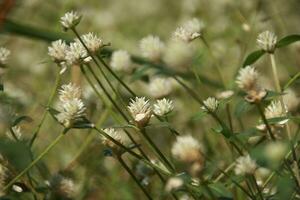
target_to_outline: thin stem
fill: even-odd
[[[47,147],[41,154],[37,157],[23,170],[14,178],[3,188],[3,191],[7,190],[9,188],[20,178],[25,174],[34,166],[52,149],[63,137],[66,134],[67,130],[65,129],[62,133],[57,136]]]
[[[256,103],[257,108],[259,112],[266,127],[272,140],[275,141],[276,139],[268,122],[265,115],[260,103]]]
[[[51,105],[54,98],[57,90],[59,86],[61,77],[59,68],[58,70],[57,68],[56,81],[55,79],[55,84],[52,91],[47,103],[46,108],[47,108]],[[48,112],[45,110],[42,116],[42,118],[40,122],[36,128],[31,139],[29,144],[30,148],[32,147],[35,141],[38,136],[40,130],[46,118]]]
[[[255,176],[253,174],[251,175],[250,176],[251,181],[252,179],[253,184],[255,187],[257,191],[257,193],[258,193],[260,198],[262,199],[260,200],[264,200],[264,198],[260,189],[257,183]]]
[[[149,200],[152,200],[152,198],[150,194],[148,192],[142,185],[139,180],[138,180],[134,174],[124,161],[121,156],[118,156],[117,158],[118,160],[122,166],[130,175],[135,182],[143,192]]]

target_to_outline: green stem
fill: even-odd
[[[37,157],[23,170],[14,178],[3,188],[3,191],[7,190],[9,188],[18,180],[25,174],[34,166],[52,149],[57,143],[61,140],[68,130],[66,128],[64,131],[53,140],[41,154]]]
[[[276,139],[267,120],[263,110],[260,103],[256,103],[257,108],[260,114],[265,125],[272,140],[275,141]]]
[[[264,198],[262,194],[261,190],[258,185],[256,179],[254,175],[252,175],[254,174],[250,175],[250,179],[252,180],[253,184],[254,185],[261,200],[264,200]]]

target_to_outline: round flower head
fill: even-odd
[[[196,18],[192,18],[194,19],[188,21],[182,26],[177,28],[174,33],[173,35],[175,39],[177,39],[181,40],[185,42],[189,42],[201,36],[201,32],[203,27],[203,23]]]
[[[52,45],[48,47],[48,55],[51,56],[54,61],[58,63],[64,62],[66,59],[66,53],[68,50],[68,46],[64,41],[60,39],[60,40],[55,41],[50,44]]]
[[[265,32],[260,33],[257,38],[257,43],[259,47],[265,51],[270,52],[268,53],[273,53],[275,49],[277,41],[277,37],[273,32],[267,31],[263,31]]]
[[[62,102],[67,102],[73,99],[79,99],[81,96],[81,89],[73,83],[69,83],[69,84],[62,85],[60,90],[59,91],[59,100]]]
[[[155,98],[160,98],[164,97],[168,95],[172,92],[173,88],[173,80],[169,78],[158,77],[154,77],[156,78],[151,79],[148,90],[150,95]]]
[[[141,40],[140,43],[140,48],[143,56],[153,61],[159,61],[163,53],[165,46],[163,42],[157,36],[149,35]]]
[[[103,129],[104,132],[115,140],[120,143],[126,147],[127,147],[130,145],[130,141],[127,135],[122,131],[111,128],[110,128]],[[104,145],[110,148],[118,155],[123,153],[124,151],[123,149],[108,138],[107,138],[103,136],[101,138]]]
[[[84,47],[80,42],[81,41],[76,40],[75,42],[70,43],[70,47],[66,53],[66,59],[68,63],[72,65],[72,64],[76,65],[81,63],[82,62],[89,62],[91,59],[92,58],[88,56],[88,53]]]
[[[149,100],[146,100],[145,97],[136,97],[135,99],[131,99],[131,101],[128,107],[129,110],[134,120],[140,128],[146,126],[148,123],[151,117],[152,113],[151,104],[150,106]]]
[[[280,101],[272,101],[270,105],[265,109],[265,115],[267,119],[283,117],[285,117],[287,113],[287,108],[284,104],[284,109],[282,106]],[[277,123],[279,124],[277,125],[282,125],[286,123],[288,120],[289,119],[285,119]]]
[[[171,112],[172,112],[173,108],[174,108],[173,103],[172,101],[165,98],[164,98],[160,100],[159,101],[158,99],[154,105],[153,111],[156,115],[161,116],[163,116]]]
[[[72,179],[68,178],[65,177],[59,174],[54,176],[53,176],[50,181],[50,187],[51,189],[57,196],[65,198],[72,198],[75,196],[76,188],[76,187]]]
[[[253,159],[252,161],[251,157],[248,155],[240,157],[236,160],[236,163],[235,170],[234,170],[236,175],[240,175],[253,174],[255,171],[257,167],[256,163]]]
[[[206,105],[201,107],[204,111],[209,112],[209,111],[211,112],[215,112],[217,109],[219,105],[219,101],[215,98],[214,97],[210,97],[208,98],[204,101],[202,102]],[[207,110],[208,109],[210,110]]]
[[[91,53],[95,53],[104,45],[102,40],[93,33],[90,33],[86,34],[81,37],[84,43],[88,49]]]
[[[132,64],[130,56],[128,52],[124,50],[117,50],[112,53],[111,60],[110,64],[113,69],[117,71],[120,71],[128,73],[132,72],[133,68],[133,62]]]
[[[9,52],[11,51],[3,47],[0,47],[0,66],[2,66],[8,63],[7,62],[7,61],[11,52]]]
[[[81,18],[81,17],[77,12],[72,11],[65,13],[66,14],[62,17],[61,17],[60,21],[64,29],[67,30],[74,27],[80,22]]]

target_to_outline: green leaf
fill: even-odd
[[[211,129],[217,133],[219,133],[223,135],[224,137],[229,138],[231,137],[231,131],[227,128],[220,127],[218,128],[213,128]]]
[[[279,48],[287,46],[295,42],[300,41],[300,35],[294,34],[293,35],[289,35],[279,40],[276,44],[276,48]]]
[[[289,117],[277,117],[273,118],[267,119],[268,123],[271,124],[276,124],[284,121],[289,119]]]
[[[75,120],[76,121],[72,124],[72,128],[79,129],[85,129],[94,128],[95,125],[88,120],[87,118],[83,117],[80,118]]]
[[[299,72],[295,75],[285,84],[284,89],[286,89],[291,85],[298,80],[300,76],[300,72]]]
[[[249,54],[245,60],[243,64],[243,67],[247,67],[245,66],[250,65],[254,63],[262,56],[266,53],[264,50],[258,50],[256,51],[255,51]]]

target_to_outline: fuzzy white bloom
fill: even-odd
[[[72,84],[67,84],[69,85],[63,85],[62,88],[59,93],[60,93],[59,97],[60,101],[58,106],[58,110],[60,113],[56,115],[57,120],[67,128],[71,127],[74,122],[85,115],[85,112],[86,108],[84,104],[80,98],[81,93],[79,88]]]
[[[282,160],[286,154],[288,149],[286,144],[285,144],[281,142],[272,142],[268,144],[267,144],[264,152],[265,154],[271,161],[278,162]]]
[[[290,89],[288,89],[284,91],[285,94],[283,96],[283,101],[284,103],[287,107],[289,111],[293,111],[297,110],[297,109],[299,105],[299,99],[294,90]]]
[[[249,155],[245,155],[247,156],[242,156],[237,159],[236,161],[236,165],[234,170],[236,175],[254,174],[252,173],[254,173],[257,167],[256,162],[254,160],[253,161]]]
[[[165,189],[168,192],[172,192],[170,191],[176,190],[181,187],[184,183],[184,182],[181,178],[177,177],[172,177],[170,178],[169,178],[166,184]]]
[[[10,50],[7,49],[3,47],[0,47],[0,65],[4,65],[7,64],[7,60],[8,60],[10,54],[11,54]]]
[[[143,127],[146,126],[150,119],[152,114],[152,110],[151,105],[149,102],[149,100],[146,100],[145,97],[136,97],[135,99],[131,99],[128,108],[133,118],[139,127]]]
[[[82,62],[87,62],[91,61],[91,57],[87,55],[89,54],[88,53],[82,44],[77,40],[74,42],[70,43],[70,46],[67,52],[66,53],[66,59],[69,64],[80,64]]]
[[[201,107],[203,110],[209,112],[207,111],[215,112],[217,109],[219,105],[219,101],[215,98],[213,97],[209,97],[204,101],[202,102],[206,105]],[[209,110],[206,109],[208,108]]]
[[[239,88],[247,92],[256,88],[259,76],[259,75],[255,68],[251,66],[246,66],[246,67],[239,70],[239,72],[238,76],[236,80],[236,82]]]
[[[196,18],[194,18],[188,21],[182,26],[177,28],[173,34],[173,37],[177,39],[181,40],[185,42],[189,42],[201,36],[201,32],[203,27],[203,22],[200,21]]]
[[[149,84],[148,89],[150,95],[155,98],[160,98],[164,97],[168,95],[172,92],[173,88],[173,80],[170,78],[158,77],[152,78]]]
[[[257,38],[257,43],[259,47],[265,51],[270,52],[270,53],[274,52],[277,40],[277,36],[272,32],[268,31],[263,31],[265,32],[260,33]]]
[[[118,142],[127,147],[129,146],[131,142],[130,141],[127,135],[122,131],[117,129],[111,128],[110,128],[103,129],[104,132]],[[108,138],[107,138],[103,136],[101,138],[104,145],[105,145],[110,148],[116,153],[120,153],[124,152],[123,149],[116,144]]]
[[[60,39],[58,40],[51,43],[51,46],[48,47],[48,54],[54,61],[58,63],[62,62],[66,60],[66,53],[68,50],[68,45],[63,40]]]
[[[174,157],[179,160],[185,162],[193,162],[199,159],[199,157],[203,157],[201,155],[201,153],[203,150],[202,144],[192,136],[190,135],[186,135],[184,136],[179,136],[177,137],[175,142],[172,147],[171,152]]]
[[[194,54],[194,49],[191,45],[181,41],[171,40],[166,49],[166,52],[164,57],[164,61],[171,67],[173,67],[180,71],[185,71],[187,66],[192,63],[193,58]]]
[[[265,115],[267,119],[283,117],[285,117],[287,113],[287,108],[284,104],[284,109],[282,106],[280,101],[272,101],[270,105],[269,104],[265,110]],[[280,125],[281,125],[285,124],[288,120],[289,119],[285,119],[277,123]]]
[[[67,198],[71,198],[75,196],[76,188],[76,186],[73,180],[69,178],[67,178],[59,174],[54,176],[53,176],[50,182],[50,186],[53,191],[58,195],[61,197]]]
[[[153,111],[156,115],[161,116],[163,116],[171,112],[172,112],[173,108],[174,108],[173,103],[174,102],[165,98],[164,98],[160,100],[157,100],[155,104],[154,105]]]
[[[110,64],[113,69],[117,71],[120,71],[128,73],[132,72],[133,68],[133,63],[131,62],[131,58],[128,52],[124,50],[117,50],[112,53],[111,60]]]
[[[65,14],[64,16],[60,18],[60,21],[65,30],[75,27],[80,21],[81,17],[77,12],[71,11],[66,13]]]
[[[84,43],[87,47],[91,53],[95,53],[104,45],[102,40],[98,36],[93,33],[92,34],[91,32],[81,36],[82,39]]]
[[[144,57],[149,59],[153,61],[159,61],[163,53],[165,46],[163,42],[161,41],[159,37],[151,35],[150,35],[142,39],[141,40],[139,46],[140,46],[141,52]]]

